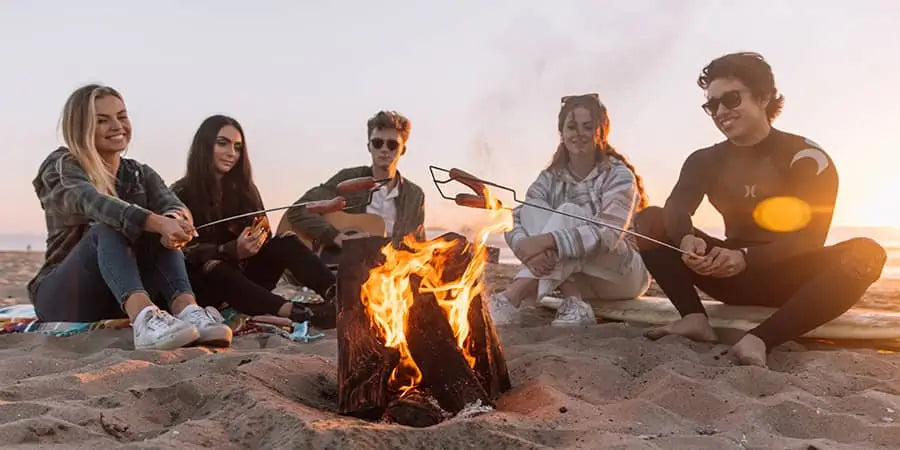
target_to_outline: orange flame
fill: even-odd
[[[473,258],[459,278],[447,282],[443,281],[445,266],[458,250],[454,241],[435,240],[418,243],[412,235],[404,237],[403,243],[409,250],[397,250],[389,243],[381,249],[385,262],[371,270],[361,289],[361,300],[366,307],[372,326],[383,336],[385,346],[399,351],[400,359],[389,380],[390,385],[404,394],[421,382],[422,375],[410,353],[405,330],[410,308],[415,300],[409,276],[415,275],[421,278],[419,293],[432,293],[443,310],[459,347],[470,366],[474,368],[475,358],[465,344],[470,332],[468,313],[471,301],[483,291],[482,275],[487,261],[487,239],[491,233],[508,229],[501,217],[500,203],[487,191],[483,194],[491,205],[490,224],[477,231],[474,241],[469,243]]]

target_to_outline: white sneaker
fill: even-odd
[[[132,324],[134,336],[134,343],[135,349],[146,349],[169,350],[179,348],[196,341],[200,335],[197,329],[190,324],[176,318],[155,306],[146,306],[137,316]]]
[[[591,325],[596,323],[596,318],[593,310],[591,306],[582,300],[575,297],[566,297],[557,310],[556,318],[551,323],[552,326],[584,326]]]
[[[223,323],[224,319],[216,308],[210,307],[202,308],[195,303],[184,308],[177,316],[180,319],[195,327],[199,333],[198,343],[213,346],[226,347],[230,346],[233,335],[231,328]]]
[[[521,323],[521,313],[510,301],[503,293],[495,293],[489,298],[488,307],[494,325],[498,326]]]

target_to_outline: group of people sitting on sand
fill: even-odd
[[[744,335],[732,349],[739,363],[765,365],[766,352],[831,320],[848,310],[880,275],[887,256],[878,243],[862,237],[825,247],[838,188],[838,174],[826,151],[810,140],[772,127],[784,103],[767,62],[757,53],[732,53],[715,59],[703,68],[697,82],[706,94],[702,107],[727,139],[689,155],[664,206],[649,206],[637,169],[609,143],[610,120],[607,109],[596,93],[563,97],[558,117],[560,141],[548,165],[527,190],[526,202],[543,207],[518,206],[505,240],[523,266],[507,289],[492,294],[488,306],[495,325],[518,323],[520,305],[558,291],[562,297],[553,326],[581,326],[597,323],[587,299],[612,300],[637,298],[647,291],[652,276],[683,317],[678,321],[646,332],[652,340],[672,333],[700,341],[716,341],[697,289],[727,304],[774,306],[777,310],[768,319]],[[45,158],[33,183],[45,213],[48,234],[46,261],[28,287],[39,320],[84,322],[128,316],[133,326],[135,348],[169,349],[192,344],[229,346],[233,335],[217,309],[227,305],[245,314],[279,316],[325,328],[334,328],[336,283],[332,262],[345,240],[376,233],[396,239],[411,235],[424,240],[424,191],[396,170],[410,134],[410,120],[393,111],[380,111],[366,122],[371,165],[344,169],[301,196],[297,203],[337,198],[340,183],[365,176],[385,181],[361,203],[347,206],[346,217],[326,217],[301,207],[288,209],[275,231],[261,213],[202,227],[214,221],[265,209],[253,179],[246,135],[237,120],[219,114],[203,120],[191,143],[184,177],[170,186],[149,166],[121,156],[129,144],[132,128],[122,96],[109,86],[89,85],[76,90],[65,104],[61,125],[65,144]],[[794,199],[807,214],[801,225],[787,229],[766,225],[760,205],[778,198]],[[725,220],[725,240],[716,239],[693,227],[692,217],[705,195]],[[271,292],[284,274],[307,289],[289,300]],[[351,232],[339,222],[347,217],[374,219],[374,232]],[[614,228],[633,230],[652,239],[625,234]],[[591,217],[613,228],[571,217]]]

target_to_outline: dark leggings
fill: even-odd
[[[329,296],[333,296],[335,278],[331,271],[294,235],[275,237],[261,247],[257,254],[245,260],[245,264],[242,269],[232,262],[220,261],[207,271],[202,267],[191,266],[189,272],[199,305],[217,307],[223,302],[227,302],[230,306],[243,313],[253,315],[276,314],[287,300],[271,292],[286,269],[290,271],[297,281],[329,300]]]
[[[730,305],[754,305],[780,308],[766,320],[749,332],[764,341],[769,349],[800,336],[841,315],[856,303],[872,283],[879,278],[886,259],[886,253],[880,245],[868,238],[856,238],[840,243],[793,256],[764,267],[749,267],[735,277],[717,278],[698,275],[683,263],[680,254],[670,249],[642,242],[641,254],[646,266],[655,280],[682,316],[694,313],[706,313],[695,288],[700,289],[715,299]],[[667,241],[661,207],[650,207],[641,212],[636,219],[638,229],[659,240]],[[708,250],[714,247],[731,248],[728,243],[695,230],[694,234],[706,241]]]

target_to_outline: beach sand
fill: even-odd
[[[900,444],[900,355],[871,348],[846,349],[815,342],[789,343],[775,350],[769,360],[770,368],[738,367],[720,353],[728,346],[695,343],[673,336],[652,343],[641,336],[642,327],[612,322],[579,329],[559,329],[548,326],[552,312],[534,307],[526,309],[524,325],[499,329],[514,388],[498,399],[496,411],[470,418],[451,420],[425,430],[368,422],[336,415],[336,341],[334,331],[312,344],[297,344],[272,335],[237,336],[231,349],[186,348],[175,351],[134,351],[130,330],[103,330],[62,339],[26,333],[0,336],[0,445],[41,446],[53,445],[80,448],[138,447],[143,448],[441,448],[501,449],[506,448],[796,448],[897,448]],[[6,304],[25,302],[25,285],[42,261],[41,253],[0,253],[0,299]],[[867,293],[863,306],[899,309],[900,287],[896,281],[881,281]],[[514,271],[513,267],[492,265],[487,275],[491,288],[502,288]]]

